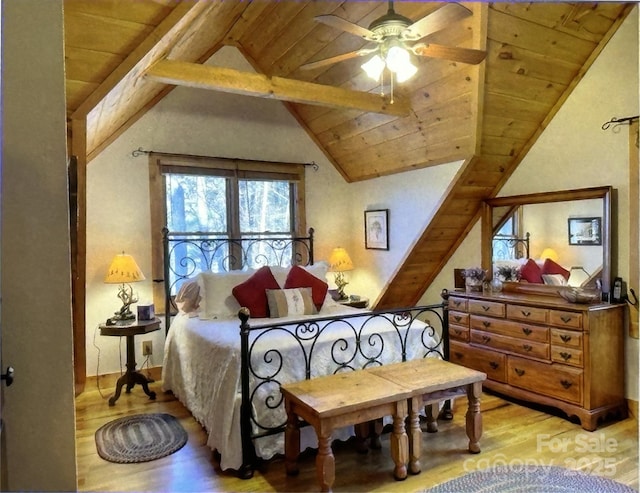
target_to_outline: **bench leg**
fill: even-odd
[[[418,410],[421,405],[421,396],[410,398],[409,419],[410,426],[409,431],[409,472],[412,474],[417,474],[421,472],[421,463],[420,465],[421,450],[422,432],[420,426],[419,415]]]
[[[471,453],[478,453],[481,451],[479,443],[482,433],[482,418],[480,410],[480,397],[482,393],[482,381],[467,385],[468,408],[466,416],[466,432],[469,439],[469,446],[468,448]]]
[[[323,430],[316,430],[318,437],[318,453],[316,457],[316,470],[318,481],[321,487],[321,492],[331,492],[335,477],[335,459],[331,447],[331,433]]]
[[[287,475],[297,476],[299,472],[297,461],[300,452],[300,433],[297,416],[289,409],[287,409],[287,423],[285,429],[285,467]],[[288,401],[285,406],[288,407]]]
[[[438,431],[438,426],[437,419],[439,411],[439,402],[428,404],[425,407],[425,413],[427,421],[427,433],[434,433]]]
[[[407,400],[403,400],[396,403],[396,411],[393,417],[393,431],[390,440],[391,455],[395,465],[394,474],[395,480],[403,480],[407,477],[408,447],[408,438],[405,427],[405,420],[407,416]]]
[[[370,435],[370,422],[365,422],[363,423],[359,423],[354,426],[355,430],[356,444],[356,449],[358,453],[365,454],[368,452],[368,448],[366,442]]]

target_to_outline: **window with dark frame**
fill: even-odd
[[[304,183],[304,165],[217,158],[166,155],[150,153],[150,191],[152,234],[153,239],[152,254],[154,279],[163,279],[162,229],[166,227],[173,232],[211,232],[227,238],[255,237],[268,232],[269,236],[300,234],[305,230]],[[158,310],[164,305],[164,291],[154,285],[154,302]],[[225,253],[220,251],[220,256],[224,257]]]

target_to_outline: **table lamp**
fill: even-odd
[[[104,280],[105,283],[112,284],[121,284],[118,293],[118,298],[122,301],[123,305],[117,313],[109,320],[116,323],[135,320],[135,316],[130,309],[130,305],[138,301],[137,295],[134,295],[132,287],[129,283],[143,281],[145,277],[133,257],[124,253],[116,255],[112,261]]]
[[[329,261],[329,272],[336,272],[334,280],[338,291],[339,299],[346,299],[347,297],[344,291],[345,286],[349,283],[345,279],[344,272],[354,269],[353,263],[345,249],[341,247],[335,247],[332,252]]]

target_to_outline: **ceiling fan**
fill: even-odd
[[[318,68],[357,57],[375,54],[371,59],[361,66],[373,80],[380,80],[385,67],[395,74],[397,82],[402,82],[414,75],[417,69],[411,62],[409,52],[421,56],[451,60],[471,64],[478,64],[486,57],[486,51],[419,42],[423,38],[471,15],[472,11],[457,3],[449,3],[430,14],[415,22],[395,12],[393,6],[393,0],[389,0],[388,13],[373,21],[367,29],[335,15],[322,15],[314,17],[316,21],[361,37],[376,45],[301,65],[302,69],[309,70]]]

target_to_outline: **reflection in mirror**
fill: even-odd
[[[516,272],[525,274],[523,282],[540,285],[541,289],[556,289],[558,285],[594,288],[601,284],[603,293],[609,292],[611,275],[610,270],[610,233],[611,187],[596,188],[495,198],[486,200],[483,221],[483,268],[507,281],[510,275]]]

